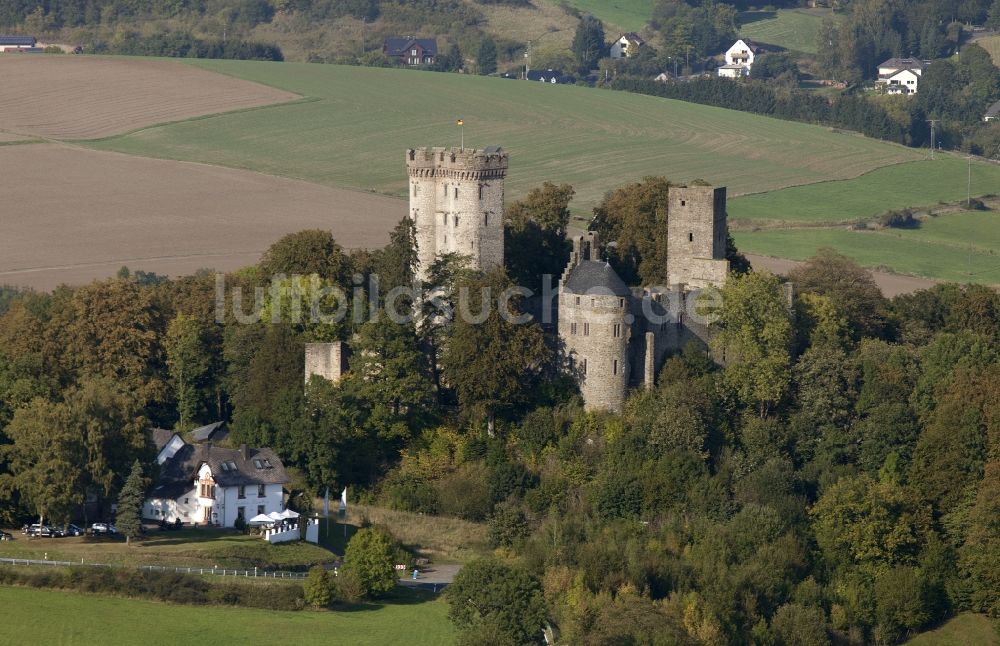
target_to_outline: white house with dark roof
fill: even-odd
[[[639,35],[634,32],[621,33],[617,40],[610,46],[610,57],[614,59],[618,59],[630,57],[636,55],[645,42]]]
[[[161,470],[143,505],[142,516],[147,520],[213,525],[233,527],[239,517],[247,520],[259,514],[284,511],[283,485],[290,480],[279,457],[270,448],[251,448],[244,444],[237,449],[214,446],[210,441],[191,444],[184,441],[178,433],[157,429],[152,432],[152,439],[158,451],[156,460]]]
[[[32,50],[36,48],[37,40],[31,36],[22,36],[0,35],[0,52]]]
[[[744,76],[749,76],[756,56],[761,51],[760,47],[748,40],[740,39],[735,42],[724,54],[725,64],[719,67],[717,71],[718,76],[723,77],[736,78]]]
[[[929,64],[927,61],[911,58],[892,58],[879,65],[879,75],[875,85],[882,87],[885,93],[892,94],[912,95],[917,93],[920,78],[923,72]]]

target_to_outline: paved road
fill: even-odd
[[[432,564],[420,570],[417,580],[413,580],[410,576],[399,580],[399,585],[407,587],[429,590],[436,592],[440,591],[449,584],[452,583],[456,575],[461,568],[460,564]]]

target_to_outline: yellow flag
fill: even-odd
[[[464,124],[464,120],[460,119],[457,120],[457,125],[459,126],[463,126]]]

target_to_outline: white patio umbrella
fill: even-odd
[[[256,525],[269,524],[275,522],[274,519],[267,515],[263,514],[259,514],[248,520],[248,524],[252,525]]]
[[[279,522],[285,519],[281,512],[274,511],[266,515],[270,518],[271,522]]]
[[[283,519],[293,519],[297,518],[301,515],[291,509],[286,509],[280,514]]]

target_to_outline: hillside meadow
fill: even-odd
[[[925,156],[921,161],[884,167],[848,180],[822,182],[741,197],[729,203],[728,211],[731,221],[761,222],[774,221],[800,223],[826,223],[849,222],[871,217],[892,210],[933,206],[941,202],[954,202],[967,198],[969,170],[968,160],[957,155],[941,154],[934,160],[926,159],[926,151],[918,151]],[[972,164],[972,197],[1000,193],[1000,165],[977,161]]]
[[[220,607],[196,607],[61,591],[0,586],[0,605],[4,610],[4,624],[0,634],[0,644],[37,643],[42,636],[46,642],[61,644],[124,644],[140,642],[146,646],[175,646],[179,644],[206,643],[223,645],[276,643],[301,644],[335,643],[356,646],[380,646],[393,643],[434,646],[452,643],[456,635],[447,617],[447,603],[441,598],[410,591],[396,593],[397,598],[344,610],[323,612],[292,612]]]
[[[573,205],[576,212],[589,212],[607,190],[647,175],[665,175],[680,183],[699,178],[730,188],[730,194],[761,192],[794,185],[849,178],[886,165],[919,159],[920,151],[814,126],[666,99],[609,91],[453,74],[324,65],[227,61],[196,61],[197,66],[301,94],[312,100],[158,126],[89,144],[95,147],[139,155],[194,161],[253,170],[330,185],[405,196],[404,150],[410,146],[460,145],[458,118],[464,118],[466,146],[502,145],[511,155],[507,200],[516,199],[544,181],[572,183],[578,193]]]
[[[609,40],[617,34],[611,33],[615,27],[630,31],[641,31],[649,21],[652,15],[654,0],[566,0],[566,4],[583,13],[589,13],[602,20],[605,24],[606,34]]]
[[[750,11],[741,13],[739,17],[741,24],[739,33],[741,37],[752,39],[757,42],[780,46],[786,49],[814,55],[817,51],[817,41],[823,16],[815,11],[797,10],[778,10],[776,11]]]
[[[752,231],[735,231],[734,237],[739,248],[744,252],[798,260],[808,259],[821,247],[832,247],[867,267],[894,271],[900,273],[960,282],[1000,284],[1000,212],[965,212],[938,216],[923,221],[917,229],[887,229],[857,231],[846,228],[787,228]]]

